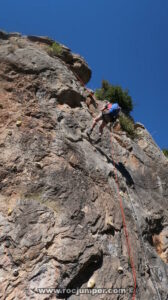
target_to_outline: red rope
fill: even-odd
[[[118,197],[119,202],[122,216],[123,223],[125,236],[126,238],[127,245],[127,249],[130,260],[130,262],[132,270],[134,285],[134,289],[132,297],[132,300],[135,300],[136,292],[136,273],[135,266],[131,251],[131,247],[130,245],[128,232],[126,224],[125,216],[124,211],[122,200],[122,198],[119,191],[119,186],[117,173],[116,166],[115,169],[115,179],[117,187]],[[114,155],[112,137],[112,132],[111,135],[111,139],[112,159],[114,163],[114,167],[115,166]]]
[[[81,79],[77,73],[75,73],[75,75],[77,78],[81,83],[85,88],[85,85],[83,81]]]
[[[118,195],[122,217],[123,222],[124,230],[125,235],[127,244],[127,249],[129,257],[132,270],[134,284],[134,288],[132,298],[132,300],[135,300],[136,294],[136,272],[134,262],[132,255],[131,250],[129,239],[129,237],[127,229],[125,217],[124,210],[122,202],[122,198],[119,191],[119,186],[117,173],[116,166],[115,169],[115,179],[117,187]],[[111,144],[112,154],[112,158],[114,162],[114,167],[115,165],[114,157],[113,153],[112,134],[111,135]],[[74,73],[76,77],[81,83],[85,88],[85,85],[79,76],[75,73]],[[91,91],[89,94],[92,96],[92,95]]]

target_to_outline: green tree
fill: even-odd
[[[102,86],[101,88],[96,90],[95,94],[98,100],[107,100],[111,102],[115,101],[116,103],[117,101],[125,114],[129,115],[129,114],[133,109],[133,102],[128,90],[129,89],[123,90],[121,86],[116,85],[116,86],[109,83],[107,80],[103,80],[102,82]]]

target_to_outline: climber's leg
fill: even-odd
[[[101,120],[102,120],[102,113],[98,115],[94,120],[91,128],[90,128],[87,133],[89,136],[92,132],[97,123]]]
[[[106,122],[103,120],[101,123],[101,124],[99,128],[99,135],[101,136],[103,132],[104,127],[106,126]]]
[[[93,130],[93,129],[97,123],[98,122],[102,119],[102,113],[100,114],[94,119],[91,129]]]

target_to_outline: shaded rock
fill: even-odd
[[[13,274],[16,278],[19,274],[19,273],[17,269],[16,268],[13,272]]]
[[[82,57],[78,55],[73,55],[73,59],[70,65],[71,65],[71,69],[79,76],[79,80],[80,78],[83,84],[89,83],[87,82],[90,80],[91,76],[91,71],[88,67],[88,66]]]
[[[8,33],[2,30],[0,30],[0,39],[8,39],[9,36]]]
[[[53,40],[48,37],[40,36],[36,36],[28,35],[27,37],[30,41],[43,43],[51,46],[54,42],[54,40]]]

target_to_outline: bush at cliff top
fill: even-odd
[[[51,45],[49,49],[52,53],[50,54],[57,55],[61,55],[63,50],[62,49],[61,45],[56,42],[55,41],[52,45],[52,47]]]
[[[103,80],[102,82],[102,86],[101,88],[96,90],[95,94],[97,99],[100,100],[107,100],[111,102],[118,102],[124,113],[126,113],[128,116],[133,109],[133,102],[128,90],[123,90],[121,86],[117,86],[110,84],[107,80]]]
[[[164,149],[162,150],[164,154],[168,159],[168,149]]]

